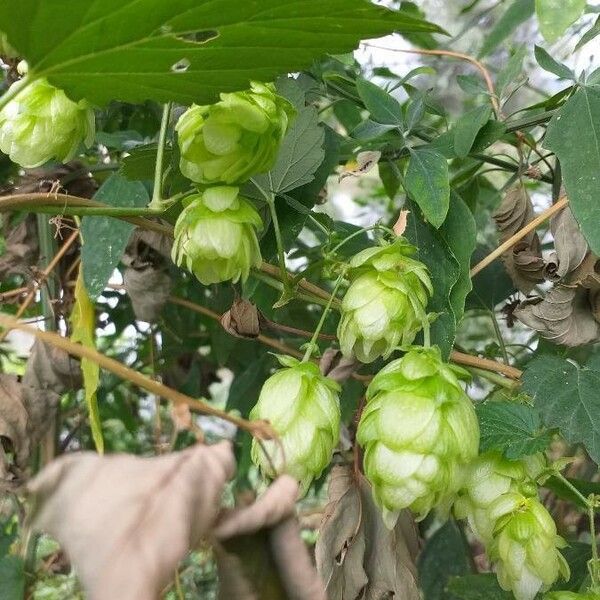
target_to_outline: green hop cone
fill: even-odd
[[[427,269],[423,263],[410,257],[417,250],[403,238],[398,238],[393,244],[366,249],[355,256],[350,263],[350,285],[342,302],[342,315],[337,332],[342,352],[346,357],[355,356],[360,362],[369,363],[381,356],[385,359],[399,346],[410,346],[426,319],[426,305],[433,290]]]
[[[510,460],[503,457],[501,453],[492,451],[479,456],[467,469],[463,488],[454,505],[454,512],[458,519],[467,518],[470,526],[474,533],[487,545],[491,543],[496,522],[491,517],[490,508],[499,497],[508,492],[519,493],[528,497],[537,497],[538,489],[535,481],[542,472],[546,466],[546,461],[542,453],[516,460]]]
[[[172,252],[173,261],[179,266],[183,265],[205,285],[231,280],[236,283],[239,279],[246,280],[252,267],[259,267],[262,261],[256,231],[263,228],[262,219],[250,202],[239,195],[239,187],[220,186],[207,189],[203,193],[190,196],[183,202],[187,205],[180,215],[175,226],[175,240]]]
[[[0,111],[0,150],[9,155],[12,161],[26,168],[37,167],[53,159],[66,162],[73,158],[82,142],[88,147],[93,142],[95,134],[94,112],[85,100],[73,103],[62,90],[51,85],[44,79],[34,80]]]
[[[358,426],[357,440],[364,449],[364,467],[366,476],[371,482],[375,501],[382,509],[385,523],[392,528],[400,511],[408,507],[423,519],[434,506],[446,512],[461,486],[464,466],[476,457],[479,444],[479,430],[477,418],[472,404],[462,388],[456,373],[462,371],[443,362],[438,347],[411,349],[404,357],[387,364],[374,378],[367,389],[367,403]]]
[[[490,506],[490,516],[496,522],[493,541],[488,550],[490,559],[495,562],[498,580],[503,589],[512,592],[517,600],[533,600],[539,591],[547,590],[561,575],[567,580],[569,576],[569,566],[557,548],[567,545],[557,534],[555,523],[546,508],[535,498],[529,498],[518,493],[509,492],[501,496]]]
[[[279,362],[285,367],[274,374],[264,384],[257,403],[249,415],[253,420],[268,420],[280,437],[280,441],[272,440],[260,443],[254,439],[252,449],[252,459],[266,475],[273,478],[284,471],[297,479],[300,483],[302,494],[306,492],[312,480],[319,476],[331,460],[332,453],[339,440],[340,429],[339,384],[321,374],[317,365],[310,362],[301,362],[289,356],[278,356]]]
[[[292,105],[284,98],[276,94],[273,85],[252,82],[250,91],[220,94],[221,101],[209,106],[194,105],[182,115],[176,126],[181,153],[180,167],[183,174],[194,182],[208,184],[222,182],[228,184],[245,182],[256,174],[268,171],[274,165],[280,146],[294,112]]]

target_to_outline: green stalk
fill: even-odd
[[[159,136],[155,171],[153,195],[149,208],[156,210],[161,210],[163,202],[162,194],[163,180],[163,167],[167,133],[171,114],[171,103],[166,103],[163,108],[163,112]]]
[[[493,372],[469,366],[459,365],[473,374],[494,384],[509,390],[513,390],[519,386],[519,382],[507,378],[498,373]]]
[[[284,294],[290,294],[292,290],[285,261],[285,251],[275,204],[275,198],[273,194],[270,194],[267,198],[267,203],[269,207],[276,239],[279,266],[281,274],[282,282],[284,286]]]
[[[25,207],[24,205],[23,209],[40,214],[57,214],[69,216],[102,216],[119,218],[136,217],[149,217],[163,214],[164,210],[158,210],[150,208],[120,207],[89,207],[67,206],[63,207],[53,206],[45,206]]]
[[[390,234],[395,235],[393,231],[389,227],[379,224],[371,226],[362,228],[346,237],[332,249],[331,253],[334,254],[342,247],[348,242],[357,237],[363,234],[371,231],[380,230]]]
[[[315,330],[302,360],[302,362],[308,362],[316,345],[318,338],[327,316],[331,308],[333,301],[344,278],[346,269],[344,269],[338,278],[335,284],[329,300],[327,303]]]

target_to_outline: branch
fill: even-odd
[[[471,269],[470,274],[471,278],[476,275],[495,260],[511,248],[529,233],[535,229],[541,224],[555,214],[567,206],[569,201],[567,197],[563,196],[554,204],[543,212],[502,244]]]
[[[454,350],[450,354],[450,360],[458,364],[478,368],[484,370],[500,373],[511,379],[518,380],[521,378],[523,372],[516,368],[493,360],[477,357]]]
[[[9,329],[17,329],[33,336],[42,341],[59,348],[74,356],[91,360],[101,367],[149,392],[160,396],[177,404],[185,404],[192,410],[196,412],[217,417],[232,423],[238,427],[261,439],[276,439],[276,434],[269,424],[263,421],[248,421],[218,409],[205,402],[194,399],[144,375],[99,352],[95,349],[83,346],[52,332],[42,331],[22,323],[11,317],[0,315],[0,326]]]

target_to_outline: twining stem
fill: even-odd
[[[343,282],[346,270],[344,269],[338,277],[335,284],[329,301],[323,312],[303,357],[301,362],[307,362],[311,357],[312,353],[316,346],[317,340],[324,324],[340,285]]]
[[[499,345],[501,350],[503,359],[505,364],[509,364],[509,360],[507,351],[503,336],[495,313],[493,309],[489,311],[489,313],[496,336]]]
[[[162,195],[163,181],[163,166],[167,134],[171,113],[172,104],[169,102],[164,105],[159,136],[156,162],[155,167],[154,186],[152,200],[148,208],[156,210],[161,210],[163,201]]]
[[[342,247],[347,243],[353,239],[363,234],[371,231],[380,230],[390,234],[395,235],[393,231],[389,227],[379,224],[375,224],[375,225],[367,227],[362,228],[346,237],[331,250],[331,253],[334,254]]]
[[[270,211],[276,240],[279,266],[281,279],[284,286],[284,293],[291,293],[291,286],[285,260],[285,251],[275,203],[275,197],[272,193],[265,196]]]
[[[519,386],[519,382],[508,378],[504,376],[494,372],[475,367],[466,366],[466,369],[470,372],[494,384],[510,390],[513,390]]]
[[[457,364],[479,368],[488,371],[492,371],[500,373],[514,380],[519,380],[524,372],[514,367],[492,360],[478,357],[454,350],[450,353],[450,360]]]
[[[160,396],[177,404],[187,404],[192,411],[217,417],[232,423],[238,427],[261,439],[276,439],[276,434],[269,424],[263,421],[248,421],[219,409],[205,402],[192,398],[124,365],[113,359],[102,354],[95,349],[78,344],[55,333],[43,331],[22,323],[11,317],[0,315],[0,326],[9,329],[17,329],[35,337],[72,355],[81,358],[86,358],[96,363],[101,367],[151,393]]]
[[[541,224],[565,207],[569,202],[568,197],[564,196],[554,204],[543,212],[524,227],[518,231],[471,269],[470,276],[473,277],[511,248],[529,233],[535,229]]]

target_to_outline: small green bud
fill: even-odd
[[[274,165],[280,146],[294,112],[292,105],[284,98],[276,94],[273,85],[253,82],[249,91],[220,94],[221,101],[207,107],[194,105],[182,115],[176,126],[181,152],[180,169],[186,177],[197,183],[210,184],[221,182],[229,184],[246,182],[255,174],[266,172]]]
[[[261,217],[249,201],[239,195],[239,188],[234,187],[221,186],[207,189],[203,193],[190,196],[183,202],[187,205],[180,215],[175,226],[175,240],[172,252],[173,261],[179,266],[183,265],[205,285],[231,280],[236,283],[240,278],[245,281],[249,274],[251,268],[260,266],[262,260],[256,233],[256,229],[262,229],[263,225]]]
[[[90,146],[94,139],[95,133],[94,112],[85,100],[74,102],[68,98],[63,91],[51,85],[44,79],[34,80],[0,111],[0,150],[10,156],[11,160],[25,168],[39,167],[53,158],[61,162],[66,162],[74,157],[81,143]]]
[[[399,512],[408,507],[423,519],[434,506],[447,511],[460,487],[465,466],[477,456],[479,441],[479,429],[476,414],[457,377],[461,371],[443,362],[438,347],[409,350],[403,357],[388,364],[374,378],[367,389],[367,403],[358,426],[357,440],[364,449],[364,464],[365,474],[372,484],[375,501],[382,509],[386,525],[393,526]]]
[[[338,328],[338,336],[342,353],[348,357],[353,355],[362,362],[369,363],[381,356],[385,359],[399,346],[410,346],[426,318],[425,311],[429,296],[433,291],[427,269],[424,264],[410,257],[417,250],[403,238],[399,238],[389,245],[366,249],[351,259],[349,275],[351,282],[342,302],[342,315]]]
[[[281,439],[261,442],[253,441],[252,458],[265,474],[273,478],[284,471],[296,478],[300,483],[302,493],[306,492],[312,480],[320,475],[325,467],[330,463],[333,451],[339,440],[340,429],[339,384],[321,374],[317,365],[310,362],[305,363],[288,356],[278,356],[279,362],[285,367],[274,374],[264,384],[257,403],[250,413],[252,420],[268,420]]]
[[[472,530],[486,545],[491,543],[495,526],[495,520],[491,518],[490,508],[501,495],[509,492],[518,493],[527,497],[537,497],[538,489],[535,480],[546,467],[546,460],[540,453],[517,460],[510,460],[505,458],[498,452],[488,452],[478,457],[467,469],[464,485],[454,505],[454,511],[458,519],[467,518]]]
[[[508,492],[500,496],[490,507],[490,516],[496,523],[493,534],[493,541],[488,548],[490,559],[496,563],[498,581],[504,590],[512,592],[517,600],[533,600],[539,591],[547,590],[560,576],[569,579],[569,566],[557,548],[567,545],[557,534],[555,523],[546,508],[535,498],[529,498],[517,493]]]

